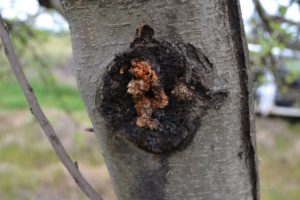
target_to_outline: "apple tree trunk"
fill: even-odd
[[[65,15],[69,23],[72,39],[73,53],[76,65],[75,69],[78,86],[96,133],[105,161],[110,173],[118,200],[258,200],[258,182],[252,100],[250,69],[248,63],[248,55],[240,9],[239,1],[233,0],[61,0]]]

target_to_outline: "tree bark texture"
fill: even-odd
[[[76,63],[76,73],[78,86],[97,135],[105,161],[109,169],[118,199],[123,200],[170,200],[179,199],[194,200],[199,199],[208,200],[258,200],[258,183],[256,161],[255,137],[254,133],[250,70],[248,64],[248,55],[240,9],[239,2],[235,0],[168,0],[164,1],[154,0],[61,0],[71,31],[74,58]],[[170,44],[187,44],[201,50],[212,65],[208,76],[198,71],[199,79],[206,81],[210,91],[226,91],[226,97],[220,106],[210,108],[198,118],[199,124],[190,142],[182,149],[174,150],[170,153],[152,152],[136,144],[131,140],[116,133],[108,126],[106,117],[98,110],[96,100],[97,92],[109,65],[115,59],[115,55],[119,54],[128,48],[134,37],[137,28],[145,24],[151,26],[155,32],[155,38],[160,41],[166,41]],[[190,112],[195,113],[200,112],[197,107],[192,107]]]

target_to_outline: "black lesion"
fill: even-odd
[[[153,38],[154,32],[150,26],[146,25],[137,30],[136,38],[131,44],[129,49],[115,56],[115,59],[110,63],[103,77],[101,85],[97,91],[96,103],[99,110],[105,118],[108,127],[112,130],[112,134],[119,134],[124,136],[129,140],[144,150],[155,153],[166,153],[171,152],[177,149],[182,149],[189,144],[200,125],[201,117],[211,108],[218,108],[226,97],[227,93],[220,91],[213,91],[207,87],[207,84],[202,84],[202,81],[206,82],[203,72],[210,76],[213,72],[213,65],[201,50],[190,44],[174,44],[164,41],[159,41]],[[164,90],[169,99],[168,105],[162,109],[158,109],[153,112],[152,117],[158,120],[160,125],[156,130],[137,127],[135,123],[137,116],[132,98],[127,91],[127,85],[134,77],[129,71],[133,59],[144,59],[150,61],[152,67],[159,77],[160,85]],[[193,94],[193,99],[180,100],[172,92],[179,82],[187,87]],[[197,109],[197,113],[190,112]]]

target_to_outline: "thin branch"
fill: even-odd
[[[270,15],[269,17],[271,21],[274,21],[280,23],[287,23],[287,24],[295,26],[300,27],[300,23],[289,19],[285,18],[281,16],[272,16]]]
[[[48,139],[53,147],[55,151],[57,156],[69,172],[77,184],[86,195],[92,200],[103,200],[99,195],[92,187],[83,176],[79,170],[76,164],[70,159],[58,137],[41,108],[35,96],[32,88],[29,84],[27,79],[21,67],[14,50],[8,34],[5,28],[4,23],[0,15],[0,36],[2,40],[4,46],[5,52],[10,63],[13,71],[25,95],[30,106],[31,111],[42,128]]]
[[[253,0],[254,5],[257,12],[262,21],[265,26],[266,30],[270,32],[271,31],[272,31],[270,24],[271,21],[274,21],[280,23],[286,23],[295,26],[300,27],[300,23],[299,22],[288,19],[282,16],[273,15],[269,15],[266,11],[261,4],[259,0]]]
[[[262,23],[263,28],[271,35],[272,34],[277,31],[272,28],[271,23],[272,22],[282,23],[286,23],[290,25],[295,26],[299,29],[300,27],[300,22],[299,22],[284,18],[284,17],[273,15],[269,15],[260,2],[260,0],[252,0],[255,6],[255,9]],[[291,41],[290,39],[286,39],[283,34],[279,34],[277,37],[277,40],[281,43],[285,44],[286,47],[289,48],[293,50],[299,50],[300,48],[300,43],[297,41]]]
[[[288,23],[292,25],[296,25],[299,28],[300,24],[291,20],[285,19],[284,17],[274,16],[269,15],[263,7],[259,0],[252,0],[255,6],[256,11],[261,20],[263,28],[271,35],[275,32],[273,27],[271,26],[271,22],[274,21],[278,23],[284,23],[282,22]],[[275,77],[275,80],[280,90],[284,87],[284,83],[278,72],[278,64],[275,57],[271,51],[270,53],[262,58],[263,62],[265,62],[269,67]],[[281,43],[285,44],[286,47],[294,50],[298,50],[299,48],[299,44],[300,43],[292,41],[294,42],[287,41],[285,37],[280,34],[277,36],[277,40]],[[269,63],[267,63],[266,59],[269,59]]]
[[[272,32],[273,31],[269,22],[270,22],[268,14],[266,12],[261,4],[259,0],[253,0],[253,2],[255,6],[255,8],[258,14],[261,19],[262,23],[264,27],[268,32]]]

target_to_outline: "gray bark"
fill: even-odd
[[[108,167],[118,199],[123,200],[159,199],[168,200],[180,199],[193,200],[199,199],[208,200],[258,200],[258,183],[256,165],[256,156],[251,89],[251,81],[248,63],[248,54],[238,0],[171,0],[167,1],[151,0],[125,0],[119,1],[93,0],[61,0],[71,31],[74,58],[76,63],[76,73],[78,86],[97,135],[105,161]],[[130,41],[136,30],[141,24],[149,24],[156,32],[156,38],[174,43],[179,42],[189,43],[203,50],[213,64],[213,77],[209,87],[213,90],[228,90],[228,96],[219,109],[212,109],[201,117],[201,123],[192,141],[184,150],[175,151],[171,154],[154,154],[143,150],[119,135],[111,132],[105,121],[104,116],[100,114],[95,103],[97,88],[107,66],[114,58],[116,54],[128,48]]]

